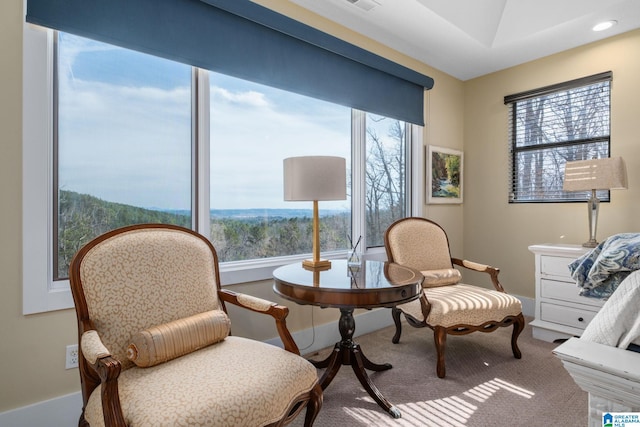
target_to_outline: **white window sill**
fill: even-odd
[[[273,270],[281,266],[302,261],[310,256],[298,255],[297,256],[281,257],[271,259],[224,263],[220,265],[221,287],[250,282],[271,280]],[[73,301],[68,280],[53,282],[47,292],[46,298],[25,298],[23,309],[25,315],[58,310],[69,309],[74,307]],[[386,256],[383,248],[373,248],[368,250],[365,258],[375,260],[385,260]],[[347,257],[345,251],[337,251],[323,254],[324,259],[343,259]]]

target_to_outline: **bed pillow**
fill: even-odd
[[[133,336],[130,344],[127,349],[127,357],[139,367],[150,367],[176,358],[223,340],[230,334],[230,321],[226,313],[221,310],[213,310],[177,320],[140,331]]]

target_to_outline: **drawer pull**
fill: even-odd
[[[583,317],[579,317],[578,320],[579,322],[583,322],[584,321]]]

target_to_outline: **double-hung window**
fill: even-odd
[[[65,33],[29,26],[25,27],[24,258],[25,314],[71,307],[67,273],[72,256],[83,244],[100,234],[121,226],[148,222],[177,224],[194,229],[211,239],[220,257],[223,285],[269,278],[273,267],[306,257],[311,251],[311,204],[282,200],[282,160],[287,157],[303,155],[332,155],[347,158],[347,201],[323,202],[320,207],[322,247],[328,257],[343,256],[350,242],[361,236],[369,257],[383,257],[383,231],[394,220],[420,212],[421,192],[410,183],[423,174],[418,156],[411,156],[422,148],[421,127],[390,118]]]
[[[589,198],[588,192],[563,192],[564,166],[567,161],[610,157],[610,104],[612,72],[606,72],[505,97],[504,101],[509,107],[510,177],[509,203],[583,201]],[[609,191],[598,191],[598,198],[603,201],[609,201]]]

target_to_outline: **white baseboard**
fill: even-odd
[[[0,427],[49,427],[53,426],[60,427],[77,427],[82,405],[81,392],[77,392],[8,411],[0,413]],[[308,329],[292,333],[294,339],[299,346],[302,354],[309,354],[333,345],[341,338],[335,321]],[[354,316],[356,327],[354,336],[360,336],[383,328],[393,324],[390,309],[381,308],[363,312]],[[535,299],[519,297],[522,303],[524,316],[534,316]],[[283,346],[279,338],[273,338],[265,342],[275,345]]]
[[[341,339],[336,322],[331,322],[293,333],[291,334],[299,347],[301,354],[310,354],[322,349],[332,346]],[[393,324],[391,310],[386,308],[380,308],[355,314],[355,328],[354,337],[362,335],[384,328]],[[268,343],[282,347],[282,341],[277,337],[266,341]]]
[[[49,427],[53,426],[60,427],[76,427],[78,423],[82,408],[82,397],[80,392],[76,392],[12,410],[6,412],[0,413],[0,426],[7,427]]]
[[[534,317],[535,315],[535,298],[531,298],[523,297],[515,295],[521,302],[522,303],[522,307],[523,315],[525,316]]]

